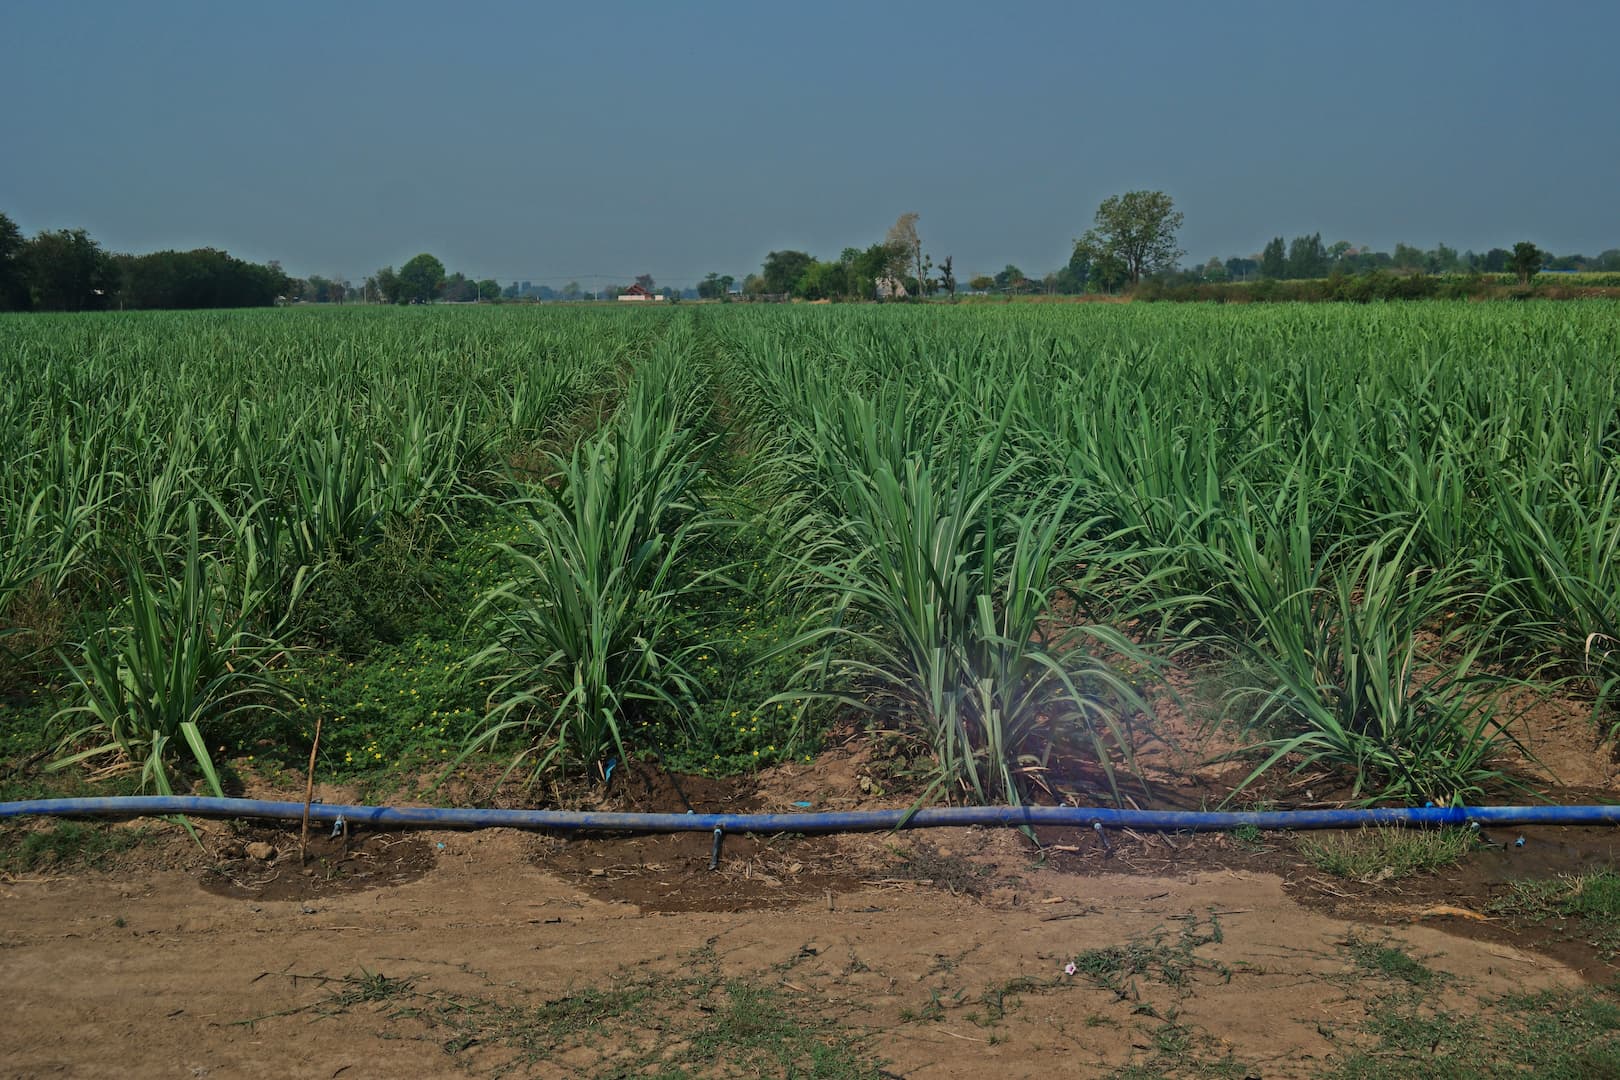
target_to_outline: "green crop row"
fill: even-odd
[[[1324,768],[1346,777],[1358,798],[1466,799],[1502,785],[1515,735],[1504,689],[1555,684],[1602,707],[1620,676],[1620,307],[1584,304],[1198,308],[1158,305],[809,308],[384,310],[12,317],[0,326],[0,677],[11,694],[42,678],[63,688],[61,761],[130,758],[161,788],[177,761],[212,784],[214,731],[256,722],[304,738],[317,707],[292,677],[301,651],[323,651],[314,682],[348,696],[329,718],[365,718],[346,738],[369,761],[403,746],[364,676],[365,649],[432,627],[444,667],[476,681],[453,689],[455,724],[432,722],[435,756],[453,727],[468,748],[506,752],[532,776],[652,751],[736,763],[774,759],[807,740],[805,703],[857,710],[916,744],[943,799],[1022,800],[1066,776],[1100,799],[1124,797],[1170,666],[1187,650],[1227,671],[1226,711],[1250,734],[1254,777],[1275,768]],[[464,593],[454,622],[411,614],[434,575]],[[496,537],[477,560],[464,549],[472,537]]]
[[[718,330],[750,387],[751,420],[772,442],[785,478],[779,502],[806,587],[823,591],[841,692],[929,740],[945,779],[974,796],[1014,797],[1056,752],[1084,750],[1103,774],[1130,764],[1125,719],[1148,719],[1124,674],[1150,667],[1137,646],[1158,635],[1157,657],[1191,642],[1221,652],[1243,676],[1232,704],[1269,752],[1260,764],[1346,768],[1360,797],[1469,798],[1503,781],[1502,753],[1514,739],[1498,694],[1513,679],[1558,680],[1601,701],[1620,676],[1617,486],[1620,481],[1620,329],[1614,304],[1583,307],[1282,308],[1235,311],[1138,307],[730,313]],[[1122,644],[1110,632],[1128,626],[1136,640]]]

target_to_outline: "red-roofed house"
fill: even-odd
[[[634,284],[617,296],[619,301],[641,302],[658,301],[665,300],[663,296],[651,292],[639,284]]]

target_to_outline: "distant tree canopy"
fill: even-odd
[[[500,299],[504,293],[498,282],[490,278],[475,280],[459,271],[447,275],[443,263],[430,253],[421,253],[409,260],[397,271],[391,266],[382,268],[366,281],[364,289],[366,294],[394,304],[427,303],[437,299],[463,303]],[[506,294],[512,298],[533,293],[530,283],[525,282],[522,289],[515,284]],[[571,282],[563,295],[572,300],[579,295],[579,285]],[[544,293],[555,295],[547,288]]]
[[[1226,260],[1222,264],[1227,276],[1227,280],[1244,281],[1260,272],[1260,263],[1257,259],[1242,257],[1234,257]]]
[[[614,298],[624,287],[608,286],[589,292],[573,281],[560,291],[525,281],[503,290],[497,281],[447,273],[441,260],[428,253],[419,253],[398,270],[384,266],[357,288],[341,279],[289,277],[277,263],[253,264],[213,248],[133,254],[109,253],[83,229],[46,230],[30,238],[6,214],[0,214],[0,311],[84,311],[114,308],[203,308],[263,306],[289,300],[335,304],[358,298],[404,304],[441,299],[460,302],[512,299]],[[1428,249],[1399,242],[1387,253],[1341,240],[1325,245],[1321,233],[1269,239],[1261,252],[1180,267],[1175,235],[1184,218],[1163,191],[1131,191],[1102,201],[1093,227],[1074,243],[1066,265],[1031,275],[1010,264],[994,275],[975,273],[965,283],[975,292],[1032,293],[1112,292],[1150,279],[1157,289],[1254,281],[1335,279],[1381,272],[1387,277],[1514,273],[1526,284],[1542,272],[1620,272],[1620,248],[1607,248],[1594,258],[1579,254],[1553,255],[1524,240],[1513,247],[1461,252],[1441,242]],[[760,272],[743,278],[741,293],[807,299],[880,299],[892,294],[878,289],[879,281],[897,281],[911,298],[943,291],[954,299],[960,281],[950,256],[937,264],[923,251],[914,211],[901,214],[882,240],[864,248],[846,247],[836,259],[823,260],[799,250],[771,251]],[[711,272],[691,290],[658,289],[665,297],[729,298],[736,278]],[[656,283],[644,273],[634,279],[651,293]]]
[[[794,250],[770,251],[765,260],[761,275],[764,294],[790,295],[800,278],[816,260],[808,253]]]
[[[1527,284],[1542,267],[1546,255],[1533,243],[1521,241],[1515,244],[1509,259],[1512,270],[1518,276],[1521,283]]]
[[[1392,252],[1377,251],[1341,240],[1324,246],[1319,234],[1297,236],[1287,243],[1281,235],[1271,239],[1258,256],[1214,260],[1201,268],[1160,272],[1154,279],[1165,285],[1249,280],[1257,273],[1262,278],[1280,280],[1304,280],[1392,271],[1399,275],[1518,274],[1524,283],[1542,271],[1609,273],[1620,271],[1620,249],[1608,249],[1593,258],[1578,254],[1555,256],[1537,248],[1541,260],[1527,278],[1521,271],[1512,251],[1497,247],[1483,252],[1461,251],[1441,242],[1428,249],[1405,243],[1396,243]],[[1217,262],[1224,270],[1224,275],[1210,268]]]
[[[1019,292],[1026,291],[1029,284],[1027,275],[1015,265],[1009,263],[1000,271],[993,276],[994,287],[1001,291]]]
[[[735,280],[731,275],[722,275],[716,272],[711,272],[697,285],[697,292],[700,299],[724,299],[729,295],[730,289]]]
[[[1258,261],[1259,274],[1264,278],[1279,279],[1286,277],[1287,273],[1286,249],[1282,236],[1277,236],[1267,242]]]
[[[1426,261],[1424,252],[1419,248],[1403,243],[1397,242],[1391,257],[1393,267],[1406,270],[1420,271],[1424,269]]]
[[[743,284],[744,295],[788,296],[812,300],[839,298],[871,299],[875,296],[877,279],[890,275],[896,252],[884,242],[865,249],[846,248],[837,260],[822,261],[803,251],[773,251],[767,257],[760,274],[747,276]],[[721,282],[729,289],[729,280],[712,276],[699,286],[699,295],[724,295]]]
[[[1310,236],[1300,236],[1295,238],[1289,247],[1285,266],[1287,278],[1312,278],[1326,276],[1329,268],[1329,258],[1319,232]]]
[[[290,279],[277,268],[249,263],[212,248],[185,252],[165,251],[142,255],[115,255],[111,261],[120,284],[118,291],[120,306],[147,309],[249,307],[273,305],[286,291]]]
[[[1185,216],[1174,208],[1173,200],[1162,191],[1131,191],[1105,199],[1094,214],[1094,225],[1075,246],[1083,247],[1093,263],[1109,256],[1123,266],[1129,282],[1134,285],[1146,274],[1172,267],[1183,253],[1176,245],[1176,234]]]
[[[209,247],[186,252],[164,251],[141,255],[107,253],[84,229],[46,230],[27,240],[10,217],[0,213],[0,310],[81,311],[115,308],[207,308],[269,306],[288,288],[290,279],[275,266],[250,263]]]
[[[30,302],[26,271],[22,256],[26,243],[18,226],[6,215],[0,213],[0,311],[15,310],[25,310]]]
[[[21,259],[32,308],[39,310],[64,311],[97,310],[108,306],[113,279],[109,257],[84,229],[39,232],[21,251]]]
[[[401,267],[397,276],[398,287],[395,303],[426,303],[438,297],[442,291],[445,279],[445,269],[443,263],[431,254],[424,253],[414,256]]]

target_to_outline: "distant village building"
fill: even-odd
[[[634,284],[618,295],[618,301],[641,302],[663,301],[665,297],[651,292],[639,284]]]

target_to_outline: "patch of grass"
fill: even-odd
[[[1021,976],[987,988],[978,1000],[985,1010],[969,1014],[969,1020],[982,1027],[987,1027],[1004,1018],[1009,1010],[1018,1006],[1018,995],[1040,991],[1043,985],[1031,977]]]
[[[341,778],[448,763],[482,718],[482,691],[467,674],[464,646],[444,640],[418,636],[396,645],[381,646],[366,658],[352,662],[330,655],[308,657],[299,669],[287,672],[282,682],[297,699],[289,712],[290,724],[279,744],[263,732],[242,748],[249,755],[262,753],[300,771],[305,767],[316,715],[324,717],[321,754],[317,767],[322,776]]]
[[[475,592],[492,578],[493,547],[506,529],[488,522],[466,523],[452,541],[449,533],[420,518],[385,522],[379,542],[372,548],[349,559],[332,559],[313,579],[297,605],[294,643],[321,647],[345,658],[363,658],[381,645],[397,644],[416,633],[455,638],[468,617]]]
[[[1152,1051],[1150,1058],[1117,1075],[1142,1080],[1153,1076],[1242,1077],[1248,1072],[1228,1055],[1206,1061],[1219,1047],[1200,1030],[1176,1022],[1180,1003],[1192,993],[1195,974],[1211,974],[1228,983],[1232,973],[1224,964],[1196,955],[1201,947],[1222,941],[1223,934],[1217,917],[1212,912],[1206,921],[1189,914],[1177,934],[1163,927],[1141,939],[1081,952],[1063,970],[1048,977],[1018,976],[989,985],[975,997],[968,988],[929,987],[927,1001],[915,1008],[902,1009],[901,1020],[908,1023],[945,1021],[950,1013],[966,1009],[963,1018],[988,1032],[987,1042],[1004,1041],[1007,1031],[999,1025],[1028,997],[1064,992],[1088,985],[1112,992],[1120,1008],[1128,1005],[1131,1015],[1158,1021],[1159,1026],[1148,1031],[1104,1013],[1089,1013],[1080,1021],[1086,1029],[1130,1027],[1133,1033],[1146,1034],[1152,1045],[1135,1043]],[[1143,994],[1143,980],[1168,988],[1171,1000],[1152,1002]],[[932,972],[949,972],[954,965],[940,962]]]
[[[17,818],[0,822],[0,872],[26,872],[45,868],[102,867],[111,855],[135,847],[150,834],[150,828],[119,827],[107,822]],[[135,768],[91,783],[80,770],[42,772],[38,763],[55,744],[43,735],[44,716],[38,710],[6,716],[7,710],[0,710],[0,738],[14,732],[15,739],[3,739],[4,756],[0,756],[0,803],[61,798],[122,796],[139,792],[140,774]],[[11,755],[12,747],[27,748],[28,754]]]
[[[821,1019],[796,993],[743,979],[724,978],[712,953],[700,952],[676,972],[619,972],[602,985],[577,987],[537,1005],[505,995],[452,994],[422,988],[419,977],[393,978],[363,970],[340,979],[320,977],[327,990],[323,998],[292,1011],[333,1017],[367,1007],[396,1023],[420,1025],[420,1037],[436,1042],[464,1071],[497,1075],[545,1063],[574,1075],[603,1078],[731,1075],[799,1077],[808,1080],[873,1080],[882,1075],[879,1066],[830,1020]]]
[[[111,855],[134,848],[151,833],[147,828],[122,828],[102,823],[64,820],[44,828],[8,827],[0,831],[0,872],[23,872],[47,868],[82,867],[99,867],[105,865]]]
[[[301,607],[303,636],[325,648],[296,650],[275,675],[293,701],[277,722],[227,727],[218,738],[234,761],[273,778],[280,769],[304,773],[316,717],[324,718],[317,772],[320,777],[369,783],[448,765],[484,715],[485,689],[469,674],[467,660],[491,639],[484,623],[470,619],[477,597],[500,576],[499,544],[514,538],[514,526],[488,515],[457,534],[453,545],[439,536],[384,542],[383,549],[354,563],[329,567],[306,594]]]
[[[1212,912],[1206,929],[1196,918],[1189,918],[1173,941],[1167,929],[1161,928],[1145,939],[1128,941],[1124,944],[1086,950],[1076,955],[1073,961],[1076,976],[1084,976],[1097,985],[1124,997],[1130,995],[1129,982],[1139,977],[1147,977],[1174,988],[1185,988],[1194,974],[1200,971],[1219,975],[1223,981],[1230,981],[1231,972],[1224,965],[1198,957],[1195,952],[1201,946],[1222,941],[1222,931],[1218,919]]]
[[[1146,1061],[1129,1064],[1109,1074],[1111,1080],[1241,1080],[1256,1074],[1250,1068],[1234,1059],[1230,1050],[1216,1057],[1220,1044],[1208,1034],[1183,1024],[1172,1016],[1151,1032],[1145,1048],[1152,1053]]]
[[[0,764],[0,773],[16,770],[16,763],[32,758],[41,760],[56,745],[47,728],[49,718],[60,706],[59,698],[47,687],[33,686],[10,697],[0,696]]]
[[[1240,826],[1229,834],[1236,843],[1251,850],[1256,850],[1264,847],[1264,834],[1257,826],[1251,824]]]
[[[1428,967],[1401,948],[1386,941],[1368,941],[1353,936],[1345,942],[1352,959],[1360,970],[1370,976],[1383,978],[1421,988],[1446,980],[1447,976]]]
[[[1332,833],[1298,839],[1299,851],[1319,869],[1339,877],[1364,882],[1382,882],[1441,869],[1455,864],[1468,854],[1475,842],[1473,835],[1464,829],[1418,830],[1387,826],[1372,826],[1349,832]]]
[[[1491,913],[1528,923],[1555,922],[1560,930],[1588,941],[1608,959],[1620,952],[1620,874],[1606,868],[1591,872],[1548,879],[1527,879],[1514,882],[1508,893],[1492,901],[1488,908]]]
[[[1485,1016],[1464,1016],[1430,1008],[1420,996],[1388,1001],[1363,1025],[1363,1031],[1377,1040],[1374,1046],[1354,1052],[1325,1074],[1332,1080],[1468,1080],[1534,1076],[1541,1080],[1583,1080],[1620,1075],[1620,992],[1614,985],[1545,991],[1534,995],[1505,997],[1485,1004]]]
[[[777,579],[779,569],[771,561],[768,538],[755,529],[738,528],[708,539],[692,552],[691,573],[716,573],[735,586],[675,598],[671,640],[694,649],[690,666],[704,690],[676,711],[653,702],[632,731],[636,744],[656,746],[665,764],[680,771],[710,775],[742,774],[812,752],[820,734],[817,721],[826,710],[810,699],[777,700],[791,684],[810,652],[782,647],[801,632],[800,617]]]
[[[393,979],[379,973],[369,972],[362,968],[357,974],[344,979],[327,1003],[329,1008],[339,1011],[346,1007],[365,1002],[380,1002],[408,996],[414,988],[414,978]]]

